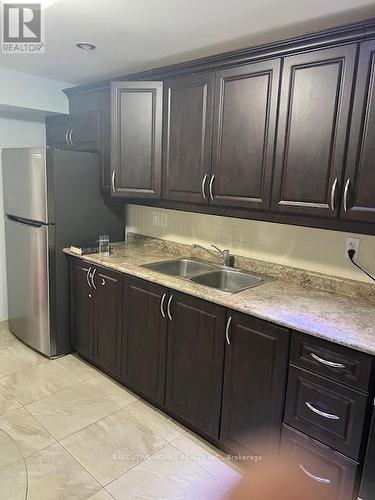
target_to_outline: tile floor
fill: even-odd
[[[169,418],[74,355],[50,361],[24,346],[9,331],[5,322],[0,324],[0,427],[14,440],[25,459],[28,476],[28,500],[131,500],[139,499],[214,500],[224,498],[240,476],[222,454]],[[2,466],[0,461],[0,499],[19,500],[14,477],[22,473],[16,464]]]

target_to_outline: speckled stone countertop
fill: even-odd
[[[109,257],[103,258],[96,254],[79,257],[86,261],[150,281],[164,286],[265,320],[346,346],[375,355],[375,304],[362,298],[350,297],[303,285],[283,278],[277,279],[267,279],[263,285],[234,294],[230,294],[206,287],[181,278],[165,275],[140,267],[144,264],[181,257],[201,257],[205,255],[189,252],[181,255],[181,245],[165,243],[158,244],[120,243],[113,244],[113,251]],[[65,249],[66,254],[75,255]]]

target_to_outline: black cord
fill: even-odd
[[[375,282],[375,278],[361,267],[359,264],[354,261],[355,250],[353,249],[349,249],[348,252],[348,256],[351,262],[359,269],[371,279]]]

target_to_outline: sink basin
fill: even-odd
[[[190,281],[222,291],[230,293],[236,293],[243,290],[257,286],[263,283],[263,279],[245,272],[227,269],[221,269],[190,278],[192,279]]]
[[[148,264],[143,265],[142,267],[164,274],[186,278],[189,278],[193,276],[196,276],[202,273],[206,273],[215,269],[215,266],[188,259],[176,259],[178,260],[165,261]]]

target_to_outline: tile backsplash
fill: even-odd
[[[363,235],[264,222],[208,215],[133,205],[127,205],[126,222],[127,231],[188,244],[196,242],[206,246],[213,243],[222,248],[229,248],[234,254],[330,275],[367,282],[372,281],[353,266],[345,256],[346,239],[353,236],[360,238],[359,261],[368,271],[375,274],[375,236]]]

